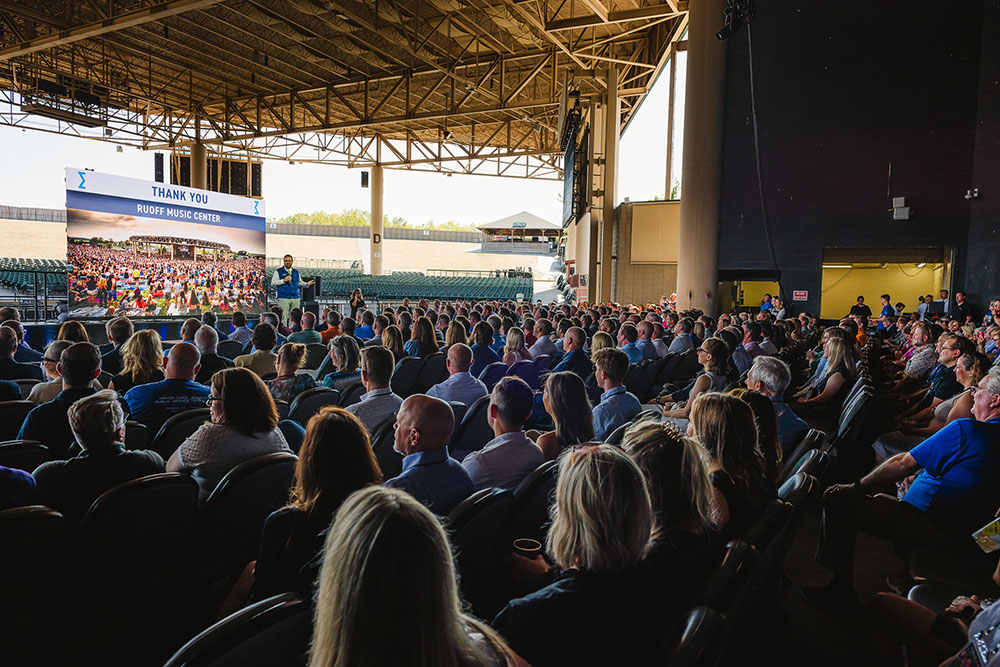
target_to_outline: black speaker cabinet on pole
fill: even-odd
[[[309,277],[303,277],[302,280],[306,282],[315,281],[313,285],[304,287],[302,289],[302,302],[315,302],[321,293],[321,277],[317,276],[311,276]]]
[[[308,301],[303,301],[301,306],[304,312],[309,312],[313,314],[316,318],[317,324],[319,321],[319,315],[320,311],[318,302],[312,300]]]

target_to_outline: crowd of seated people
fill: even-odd
[[[48,376],[20,435],[46,443],[54,459],[31,474],[0,468],[0,507],[46,503],[77,523],[96,496],[119,483],[165,470],[192,476],[203,504],[228,471],[263,454],[291,451],[279,426],[275,399],[290,402],[302,391],[320,385],[342,390],[360,381],[365,392],[347,409],[326,407],[307,421],[288,503],[267,518],[257,556],[233,585],[226,610],[285,591],[315,599],[316,619],[310,657],[321,665],[334,652],[359,650],[368,590],[402,591],[420,572],[422,605],[433,590],[439,624],[423,628],[472,665],[652,664],[662,646],[648,640],[679,620],[718,563],[725,540],[742,537],[776,494],[785,461],[815,419],[836,418],[859,375],[864,323],[850,318],[826,329],[802,376],[774,354],[819,335],[814,318],[776,319],[773,312],[724,314],[718,318],[648,306],[420,302],[377,313],[360,308],[357,320],[324,313],[319,330],[309,313],[296,313],[291,339],[281,344],[268,312],[251,328],[241,319],[243,354],[220,357],[218,323],[195,320],[165,357],[159,336],[151,329],[134,330],[123,317],[109,324],[109,350],[88,343],[83,327],[68,327],[32,367]],[[907,441],[886,434],[885,461],[850,484],[831,485],[825,496],[821,555],[835,576],[832,586],[807,593],[818,604],[853,605],[854,537],[862,530],[905,545],[946,543],[985,524],[1000,505],[991,447],[1000,415],[1000,370],[990,370],[986,336],[940,333],[937,324],[886,317],[885,327],[870,335],[884,355],[878,369],[880,395]],[[462,614],[444,517],[482,488],[514,491],[538,466],[555,459],[558,469],[552,517],[541,556],[504,561],[534,586],[509,598],[489,624]],[[208,406],[210,416],[168,457],[124,447],[126,418],[156,432],[173,414]],[[649,412],[624,384],[630,369],[680,354],[697,360],[696,375],[654,390],[665,407]],[[407,356],[423,358],[443,351],[448,377],[421,394],[397,395],[390,387],[396,362]],[[458,426],[451,401],[469,406],[486,395],[485,420],[493,437],[470,450],[452,438]],[[541,362],[551,356],[537,386],[511,375],[487,386],[479,377],[489,363]],[[400,474],[385,480],[372,447],[372,435],[392,421],[391,448],[400,456]],[[315,332],[328,347],[329,374],[305,367],[306,348],[294,335]],[[10,326],[0,328],[0,361],[13,358],[24,339]],[[406,610],[406,592],[380,598],[381,624]],[[120,364],[107,392],[96,382],[106,358]],[[413,646],[392,642],[385,659],[407,661]],[[600,444],[624,426],[619,446]],[[653,609],[639,620],[621,608]],[[899,483],[899,499],[877,494]],[[897,603],[878,598],[872,614]]]

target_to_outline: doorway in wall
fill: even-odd
[[[847,315],[859,296],[863,296],[872,313],[879,313],[881,294],[889,294],[891,304],[903,303],[903,313],[916,311],[922,296],[929,294],[936,300],[941,289],[951,289],[954,248],[824,248],[820,313],[822,319],[839,319]]]

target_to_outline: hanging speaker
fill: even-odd
[[[369,171],[361,171],[361,188],[369,188]]]

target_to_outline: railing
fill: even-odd
[[[0,294],[0,307],[7,306],[13,306],[18,308],[23,322],[42,322],[56,319],[55,307],[61,304],[65,309],[67,296],[50,294],[49,288],[52,283],[56,282],[65,288],[67,284],[67,275],[63,272],[4,269],[4,272],[15,273],[31,277],[29,289],[23,289],[16,285],[3,285],[3,287],[10,290],[13,294]],[[55,277],[50,279],[46,280],[46,276]]]
[[[506,277],[520,277],[531,278],[533,274],[530,267],[517,267],[513,269],[479,270],[430,269],[425,272],[428,277],[481,277],[485,278]]]

